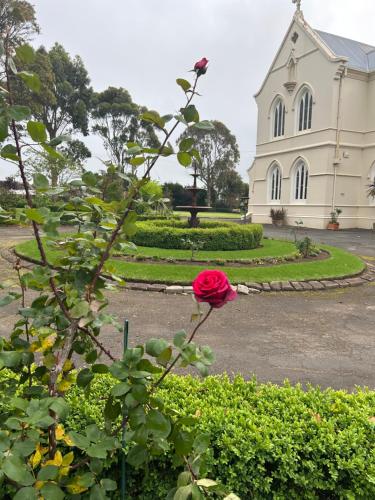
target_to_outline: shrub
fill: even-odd
[[[188,228],[186,221],[170,220],[166,221],[158,220],[150,222],[141,222],[137,224],[138,228],[136,233],[133,238],[134,243],[140,246],[144,246],[164,248],[185,249],[187,239],[197,244],[202,244],[202,250],[231,250],[252,249],[258,247],[261,241],[263,234],[263,229],[261,225],[256,224],[240,225],[241,224],[209,221],[200,224],[199,228]]]
[[[209,377],[202,381],[196,378],[176,376],[165,382],[159,392],[168,408],[176,411],[183,415],[196,415],[200,429],[210,435],[212,451],[209,460],[209,472],[238,494],[241,498],[270,499],[369,499],[375,497],[374,413],[375,401],[375,391],[359,390],[353,394],[329,389],[324,391],[310,387],[306,392],[298,385],[293,387],[286,383],[281,387],[270,384],[258,384],[255,380],[247,381],[238,376],[231,382],[227,376]],[[67,424],[70,428],[79,431],[94,422],[103,427],[103,409],[106,395],[113,384],[110,376],[100,376],[93,382],[89,399],[84,399],[81,389],[73,388],[68,395],[71,411]],[[128,481],[130,498],[141,498],[145,500],[163,499],[173,483],[175,469],[167,452],[150,466],[150,474],[143,479],[141,497],[135,488],[140,486],[143,473],[128,468]],[[118,474],[117,463],[113,463],[111,473],[115,478]]]
[[[23,195],[15,193],[6,189],[0,188],[0,207],[7,211],[12,209],[24,207],[26,203]]]

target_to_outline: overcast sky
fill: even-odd
[[[85,63],[94,89],[100,91],[109,86],[122,86],[130,92],[134,101],[164,114],[176,111],[184,101],[184,96],[175,83],[177,77],[190,78],[191,74],[187,72],[197,60],[204,56],[210,60],[209,72],[201,78],[199,91],[202,95],[196,103],[202,119],[216,119],[225,123],[237,138],[241,154],[240,173],[247,180],[246,171],[252,160],[255,150],[257,110],[253,96],[259,88],[291,21],[295,8],[290,0],[33,0],[42,32],[34,44],[49,47],[57,40],[73,55],[79,54]],[[374,19],[375,15],[375,0],[302,0],[302,7],[306,19],[313,27],[375,45]],[[167,159],[156,168],[153,177],[163,181],[186,181],[186,172],[172,159]],[[92,137],[86,141],[94,157],[89,163],[89,168],[97,169],[100,163],[95,157],[106,158],[99,138]],[[1,164],[0,179],[13,173],[12,167]]]

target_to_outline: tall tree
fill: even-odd
[[[122,88],[109,87],[109,88],[95,95],[92,117],[94,122],[93,131],[101,137],[110,160],[114,164],[123,172],[130,166],[126,163],[127,153],[126,143],[131,142],[135,142],[144,147],[159,147],[159,141],[152,124],[140,119],[141,114],[148,110],[134,103],[129,93],[126,89]],[[136,175],[136,167],[134,167],[131,173]]]
[[[37,93],[31,93],[20,83],[17,88],[18,94],[18,101],[29,106],[35,119],[44,123],[51,139],[66,133],[81,133],[88,136],[89,128],[89,112],[93,93],[87,71],[80,56],[72,58],[61,45],[56,43],[48,52],[43,46],[37,50],[35,60],[31,63],[27,64],[17,61],[17,65],[23,70],[30,71],[38,74],[41,81],[41,91]]]
[[[208,130],[195,127],[190,127],[183,132],[178,141],[179,143],[184,139],[190,137],[195,140],[194,147],[200,152],[201,161],[197,163],[197,169],[200,179],[203,183],[207,191],[207,203],[210,207],[214,201],[217,194],[218,186],[218,181],[223,172],[234,170],[240,159],[240,155],[236,139],[227,127],[221,121],[212,121],[214,128]]]
[[[72,140],[65,145],[59,147],[59,152],[64,156],[60,157],[52,157],[46,153],[32,154],[27,159],[26,167],[28,176],[30,180],[35,173],[39,173],[45,175],[48,179],[52,187],[63,185],[73,178],[82,175],[86,160],[91,157],[91,153],[82,141],[76,140]]]
[[[241,197],[248,196],[248,192],[249,186],[243,180],[236,170],[229,170],[223,169],[218,177],[217,184],[217,193],[218,199],[215,206],[221,205],[223,207],[232,209],[240,207],[240,201]]]
[[[39,32],[39,27],[37,23],[34,8],[29,2],[21,0],[0,0],[0,32],[2,41],[6,37],[8,40],[8,44],[10,47],[14,47],[28,41],[35,34]]]

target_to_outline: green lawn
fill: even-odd
[[[246,260],[263,258],[284,257],[288,257],[292,256],[297,252],[294,244],[290,242],[281,240],[263,239],[260,248],[248,250],[226,251],[199,251],[194,254],[194,258],[204,261],[207,260],[237,260],[242,259]],[[168,249],[152,247],[146,247],[138,246],[136,252],[129,251],[127,254],[132,255],[136,255],[148,257],[158,257],[163,259],[170,258],[178,260],[190,260],[192,251],[180,249]]]
[[[241,214],[237,213],[214,212],[209,212],[201,211],[203,212],[199,212],[198,217],[203,218],[227,219],[238,219],[238,221],[241,217]],[[182,217],[190,217],[190,213],[186,211],[173,211],[173,214]]]
[[[205,269],[213,269],[218,268],[225,271],[232,283],[283,281],[297,281],[344,277],[356,274],[362,271],[365,265],[361,259],[343,250],[334,247],[322,246],[322,248],[330,252],[330,258],[323,260],[280,264],[267,267],[241,267],[202,265],[145,263],[146,262],[127,262],[116,259],[110,259],[109,264],[115,266],[119,274],[129,281],[138,281],[183,284],[190,284],[199,272]],[[19,244],[16,248],[19,253],[38,260],[38,251],[34,241]],[[48,258],[52,264],[57,252],[47,251]]]

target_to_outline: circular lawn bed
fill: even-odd
[[[213,257],[210,251],[205,253],[205,263],[197,264],[193,262],[188,264],[162,263],[155,261],[130,262],[116,257],[109,260],[108,265],[115,268],[118,275],[122,276],[126,281],[154,283],[179,284],[189,285],[200,271],[207,269],[223,269],[233,284],[243,284],[251,282],[262,283],[276,281],[303,281],[342,278],[357,275],[365,269],[365,264],[360,258],[339,248],[323,245],[319,247],[329,254],[327,258],[314,260],[305,259],[296,261],[266,264],[259,267],[252,265],[232,266],[224,261],[233,259],[233,252],[220,251]],[[253,250],[235,251],[236,258],[241,259],[241,257],[251,260],[252,251],[254,258],[276,257],[281,258],[294,254],[294,245],[289,242],[274,240],[262,240],[260,247]],[[17,245],[16,252],[22,257],[36,261],[40,259],[37,246],[33,240]],[[49,262],[53,265],[62,253],[48,248],[47,255]],[[174,250],[156,249],[164,252],[164,257],[169,253],[172,260],[176,253],[182,250]],[[148,249],[142,248],[138,251],[152,253],[155,249]],[[220,254],[221,266],[214,262]],[[198,251],[197,258],[202,258]]]

